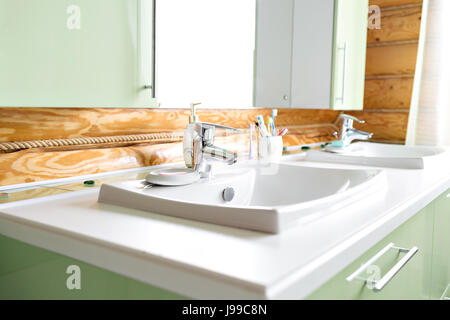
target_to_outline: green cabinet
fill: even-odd
[[[0,61],[0,106],[15,107],[144,107],[153,105],[152,81],[152,0],[76,0],[0,0],[0,36],[1,40]]]
[[[0,235],[0,299],[136,299],[184,299],[180,295],[116,274],[80,261],[17,241]]]
[[[435,201],[435,213],[433,239],[432,273],[431,299],[441,299],[450,298],[450,189],[449,189]]]
[[[255,71],[255,107],[305,108],[330,108],[338,110],[361,110],[363,106],[368,16],[368,0],[323,0],[319,1],[301,0],[259,0],[257,8]]]
[[[345,268],[310,295],[308,299],[440,299],[450,298],[450,189],[428,205]],[[180,295],[160,289],[74,259],[23,243],[0,235],[0,299],[184,299]],[[78,268],[80,272],[80,288],[72,287],[71,277],[74,272],[73,267]],[[389,279],[384,286],[379,288],[385,279]]]
[[[369,250],[309,296],[310,299],[450,299],[450,189],[449,189],[414,216]],[[383,253],[380,259],[366,267],[360,275],[349,282],[348,277],[379,253],[388,243],[393,243],[397,246],[407,249],[417,247],[418,251],[403,265],[382,290],[374,290],[372,280],[381,278],[389,273],[395,266],[399,264],[406,253],[393,248]]]
[[[425,299],[429,299],[430,295],[431,266],[433,219],[434,203],[432,203],[426,207],[361,256],[311,295],[308,299]],[[417,248],[417,252],[407,261],[381,290],[377,291],[370,280],[376,280],[381,281],[385,276],[389,276],[389,272],[401,264],[407,252],[402,252],[395,247],[408,249]],[[390,242],[396,246],[384,252],[379,259],[365,268],[362,273],[351,281],[346,280],[364,264],[383,250]],[[368,278],[368,282],[363,280]]]

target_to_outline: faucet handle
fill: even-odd
[[[241,129],[239,129],[223,125],[215,124],[213,123],[201,122],[198,124],[201,124],[203,126],[208,126],[213,127],[218,129],[222,129],[229,130],[235,132],[241,132]]]
[[[355,121],[361,124],[363,124],[366,122],[363,120],[361,120],[353,116],[345,114],[340,114],[340,118],[344,119],[351,120]]]
[[[214,142],[215,134],[215,128],[229,130],[235,132],[239,132],[242,130],[218,124],[203,122],[196,122],[196,129],[195,129],[198,133],[200,138],[207,144],[211,144]]]

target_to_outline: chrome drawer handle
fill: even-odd
[[[444,291],[444,292],[441,297],[440,300],[450,300],[450,297],[447,296],[447,292],[449,292],[450,290],[450,282],[447,287]]]
[[[388,245],[381,250],[353,273],[345,279],[349,282],[353,281],[355,279],[363,280],[364,282],[374,284],[372,289],[376,292],[381,291],[393,278],[406,264],[418,251],[418,247],[414,247],[410,249],[408,249],[397,247],[393,243],[389,243]],[[361,278],[359,276],[361,273],[374,263],[390,249],[399,250],[397,251],[406,253],[406,255],[399,261],[379,280],[373,280]]]

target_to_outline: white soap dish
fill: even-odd
[[[157,185],[170,186],[178,186],[191,184],[198,181],[200,178],[200,174],[196,171],[192,169],[186,168],[171,168],[169,169],[159,169],[151,171],[145,178],[146,182]]]

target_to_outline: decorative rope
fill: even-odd
[[[151,141],[179,142],[183,137],[183,133],[178,133],[153,133],[149,134],[127,135],[96,137],[88,137],[72,138],[60,139],[40,140],[36,140],[13,142],[4,142],[0,143],[0,151],[7,152],[13,152],[26,149],[41,148],[85,145],[111,143],[141,143]]]
[[[93,145],[97,144],[114,143],[135,144],[149,142],[180,142],[183,138],[183,132],[179,132],[142,134],[130,135],[107,136],[101,137],[90,137],[70,138],[60,139],[38,140],[11,142],[0,142],[0,153],[8,153],[15,152],[27,149],[42,148],[73,146]],[[330,127],[330,126],[337,130],[336,124],[319,124],[311,125],[289,126],[290,130],[292,129],[292,133],[296,132],[296,129],[307,129],[319,127]],[[221,133],[216,133],[216,137],[224,137],[229,136],[226,130]],[[247,134],[247,129],[241,129],[243,135]],[[231,136],[237,136],[234,132]]]

